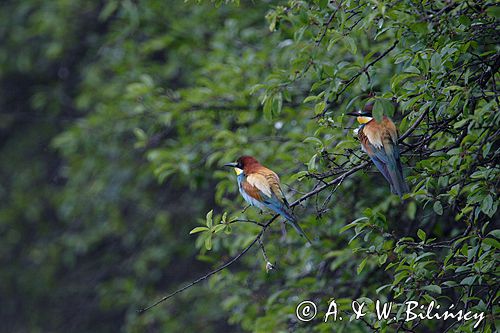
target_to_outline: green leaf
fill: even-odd
[[[316,171],[316,162],[317,154],[314,154],[311,158],[308,163],[308,172],[309,170],[311,172]]]
[[[416,203],[414,201],[410,201],[407,207],[407,211],[408,217],[412,220],[414,220],[416,215],[417,207]]]
[[[450,85],[452,86],[449,86],[443,89],[443,93],[446,93],[453,90],[463,90],[463,87],[455,85]]]
[[[205,239],[205,247],[207,250],[211,250],[212,248],[212,239],[211,235]]]
[[[268,97],[264,103],[263,112],[264,110],[264,120],[265,118],[268,122],[269,121],[273,119],[273,99],[272,97]]]
[[[205,231],[210,230],[209,228],[205,227],[196,227],[192,229],[189,234],[193,234]]]
[[[400,83],[409,78],[417,76],[417,74],[411,73],[403,73],[392,77],[391,82],[391,88],[392,90],[396,90],[397,87],[399,87]]]
[[[418,238],[423,241],[427,240],[426,239],[426,234],[422,229],[418,229],[417,234]]]
[[[436,201],[433,206],[433,209],[436,214],[441,215],[443,214],[443,207],[440,201]]]
[[[275,30],[277,22],[277,14],[274,12],[270,12],[266,17],[269,22],[269,31],[272,32]]]
[[[490,151],[493,144],[491,143],[493,142],[490,142],[486,144],[485,145],[483,148],[483,158],[485,158],[486,159]]]
[[[357,269],[357,274],[359,275],[363,270],[366,264],[368,257],[365,257],[359,265]]]
[[[275,116],[281,113],[282,109],[283,101],[283,96],[281,92],[273,96],[272,112],[273,116]]]
[[[316,115],[321,113],[324,112],[324,111],[326,107],[326,103],[327,102],[323,101],[318,103],[315,105],[314,111]]]
[[[385,115],[389,116],[387,117],[391,117],[393,116],[395,111],[395,107],[392,101],[388,99],[382,99],[383,106]]]
[[[408,66],[408,67],[404,69],[405,74],[406,73],[417,74],[417,75],[421,73],[420,69],[416,68],[418,67],[412,66]]]
[[[488,233],[488,237],[490,235],[498,239],[500,239],[500,229],[496,229],[491,231]]]
[[[384,108],[383,104],[380,99],[376,99],[374,103],[372,114],[375,119],[375,121],[380,122],[382,121],[384,113]]]
[[[144,141],[147,139],[147,136],[145,132],[140,128],[134,128],[133,132],[137,139],[137,140]]]
[[[224,224],[219,224],[215,226],[212,230],[213,233],[217,233],[222,230],[226,228],[226,225]]]
[[[108,19],[116,10],[118,8],[119,2],[115,0],[111,0],[113,1],[108,1],[104,7],[99,14],[99,19],[100,21],[104,21]]]
[[[213,214],[213,210],[210,210],[206,215],[206,224],[208,228],[212,228],[213,222],[212,216]]]
[[[470,18],[464,15],[461,15],[459,18],[459,22],[464,25],[466,26],[470,26],[471,22]]]
[[[409,273],[408,270],[405,270],[398,273],[394,276],[394,280],[392,284],[393,286],[397,286],[404,278],[408,277]]]
[[[380,255],[378,259],[379,265],[382,266],[387,260],[388,256],[385,252],[384,254]]]
[[[386,284],[376,289],[376,293],[379,294],[380,294],[381,291],[387,288],[389,288],[393,285],[389,284]]]
[[[315,137],[308,137],[302,141],[305,142],[303,143],[309,142],[317,144],[319,146],[323,146],[323,144],[321,140]]]
[[[492,17],[496,19],[499,19],[500,17],[500,7],[498,5],[494,5],[489,7],[486,9],[487,14]]]
[[[462,285],[469,285],[469,286],[473,284],[476,278],[475,274],[474,276],[470,276],[463,279],[462,280],[460,283]]]
[[[442,67],[442,60],[441,56],[438,52],[434,52],[434,53],[431,58],[431,68],[436,71],[441,71]]]
[[[481,204],[481,210],[490,217],[492,217],[496,210],[496,207],[494,210],[494,205],[492,196],[489,193],[483,200]]]
[[[492,238],[486,237],[488,238],[484,238],[482,242],[493,247],[497,249],[500,249],[500,242]]]
[[[350,52],[354,55],[357,53],[357,47],[353,39],[354,38],[348,37],[350,36],[345,36],[344,39]]]
[[[319,96],[315,95],[311,95],[311,96],[306,97],[303,102],[304,104],[309,102],[313,102],[317,100],[318,100]]]
[[[441,294],[442,291],[440,286],[436,285],[428,285],[421,288],[423,290],[432,292],[437,294]]]
[[[346,225],[340,229],[339,233],[342,233],[349,229],[350,229],[358,225],[360,221],[366,220],[364,221],[370,220],[366,217],[361,217]]]

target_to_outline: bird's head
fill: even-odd
[[[363,124],[367,123],[373,119],[372,115],[373,103],[367,103],[363,109],[364,110],[359,110],[352,112],[346,113],[346,115],[354,116],[358,117],[357,118],[358,123]]]
[[[250,156],[240,156],[242,157],[238,158],[236,162],[228,163],[223,166],[235,168],[234,169],[236,174],[239,175],[243,172],[244,169],[249,167],[250,166],[255,164],[259,164],[259,162],[254,158]]]

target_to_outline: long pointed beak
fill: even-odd
[[[359,112],[349,112],[347,113],[346,114],[346,115],[353,116],[361,116],[361,113]]]
[[[237,167],[237,163],[235,162],[230,163],[224,164],[224,167]]]

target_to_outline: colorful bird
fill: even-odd
[[[279,177],[275,172],[263,166],[254,158],[250,156],[243,156],[238,158],[237,162],[225,164],[224,166],[233,167],[236,173],[239,190],[245,201],[249,204],[262,210],[267,208],[283,216],[301,236],[305,237],[310,244],[311,242],[298,223],[281,188]]]
[[[404,178],[400,157],[400,153],[397,145],[398,137],[396,126],[388,117],[384,116],[380,123],[372,118],[372,112],[373,104],[367,104],[362,111],[348,113],[346,115],[357,116],[357,120],[361,125],[357,132],[361,145],[363,151],[367,153],[377,168],[383,175],[390,184],[391,192],[401,197],[410,190]]]

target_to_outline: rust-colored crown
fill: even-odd
[[[254,158],[250,156],[242,156],[237,160],[238,166],[241,166],[241,169],[254,165],[259,165],[259,162]]]

